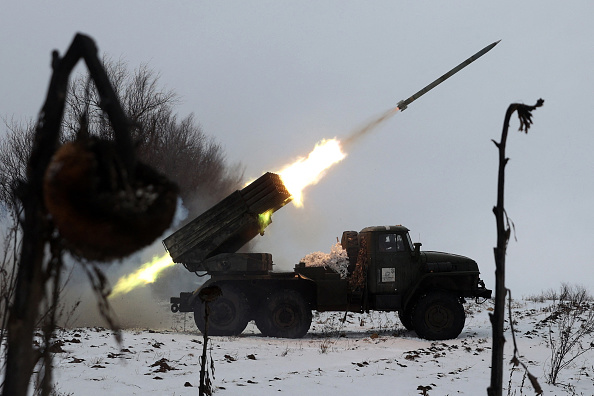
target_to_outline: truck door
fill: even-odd
[[[377,234],[374,258],[374,276],[372,281],[376,284],[370,286],[371,292],[375,288],[376,300],[377,309],[397,309],[400,302],[400,290],[405,284],[406,280],[407,267],[411,260],[411,252],[402,234],[390,232],[386,232]]]

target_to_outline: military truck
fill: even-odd
[[[204,333],[206,328],[204,303],[198,293],[204,288],[215,285],[221,289],[222,295],[209,304],[208,334],[226,336],[237,335],[243,332],[250,320],[254,320],[257,327],[264,336],[291,338],[301,338],[309,331],[313,311],[367,312],[371,310],[384,311],[397,311],[403,325],[424,339],[437,340],[456,338],[462,331],[465,321],[464,303],[466,298],[490,298],[491,293],[480,278],[477,263],[470,258],[441,252],[421,251],[421,244],[412,242],[407,228],[401,225],[368,227],[358,231],[343,231],[341,243],[348,255],[348,273],[345,278],[332,268],[308,266],[299,262],[291,272],[273,272],[272,254],[266,253],[237,253],[239,249],[264,230],[271,220],[271,214],[292,200],[279,176],[273,173],[267,173],[243,189],[235,192],[162,241],[174,262],[183,264],[188,270],[200,276],[209,275],[209,279],[195,291],[181,292],[179,297],[171,297],[171,311],[176,312],[193,312],[197,328]]]

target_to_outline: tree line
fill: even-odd
[[[192,219],[205,207],[217,201],[239,187],[243,176],[241,164],[228,164],[223,147],[213,137],[207,135],[192,114],[183,117],[177,114],[175,109],[180,100],[175,91],[164,88],[160,83],[160,75],[144,63],[132,71],[126,61],[104,58],[103,63],[124,110],[134,125],[132,133],[138,159],[163,174],[179,186],[181,198]],[[34,119],[24,123],[5,118],[4,123],[7,132],[0,140],[0,203],[14,213],[18,213],[18,202],[14,199],[19,180],[26,180],[26,163],[31,149],[35,125]],[[105,113],[100,108],[100,98],[94,86],[90,84],[88,76],[80,74],[73,78],[69,88],[64,115],[62,136],[65,141],[74,141],[81,127],[81,118],[86,117],[86,127],[90,135],[105,138],[112,136],[113,131]]]

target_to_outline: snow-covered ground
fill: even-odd
[[[346,323],[341,323],[344,313],[315,313],[311,330],[302,340],[262,338],[252,323],[240,337],[212,337],[208,355],[214,362],[213,388],[216,395],[366,395],[371,394],[394,395],[485,395],[490,381],[491,331],[488,314],[492,307],[491,301],[481,305],[467,304],[468,315],[464,332],[456,339],[442,342],[426,341],[403,329],[395,313],[348,314]],[[189,313],[184,324],[182,314],[172,314],[171,329],[155,330],[124,330],[122,347],[117,345],[110,331],[102,328],[81,328],[60,330],[58,334],[62,351],[55,354],[55,382],[57,395],[197,395],[199,382],[199,358],[202,353],[203,336],[197,331]],[[512,305],[519,351],[523,361],[537,378],[546,395],[594,395],[594,352],[590,351],[561,372],[558,380],[566,386],[547,384],[546,374],[549,367],[550,351],[548,344],[549,322],[543,322],[549,315],[550,302],[515,301]],[[512,356],[511,333],[507,325],[504,395],[535,395],[522,368],[513,369],[509,362]],[[424,393],[418,387],[428,387]]]

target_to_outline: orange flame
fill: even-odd
[[[326,170],[346,157],[343,147],[349,149],[354,143],[374,130],[400,110],[398,107],[388,109],[388,110],[372,119],[360,127],[356,129],[341,142],[336,138],[327,140],[323,140],[316,145],[314,149],[307,158],[301,158],[292,164],[287,166],[278,172],[285,186],[293,198],[293,203],[297,206],[303,206],[303,190],[308,186],[317,183],[324,175]]]
[[[151,283],[155,282],[161,272],[174,264],[168,253],[165,253],[162,257],[156,256],[149,262],[142,265],[139,269],[132,273],[121,277],[117,282],[112,291],[109,298],[112,298],[122,294],[126,294],[136,288]]]
[[[333,139],[323,140],[317,144],[307,158],[300,158],[292,164],[288,165],[278,172],[285,186],[293,198],[293,203],[299,207],[303,205],[303,190],[308,186],[317,183],[324,175],[326,170],[346,157],[346,154],[342,152],[340,142],[335,138]]]

